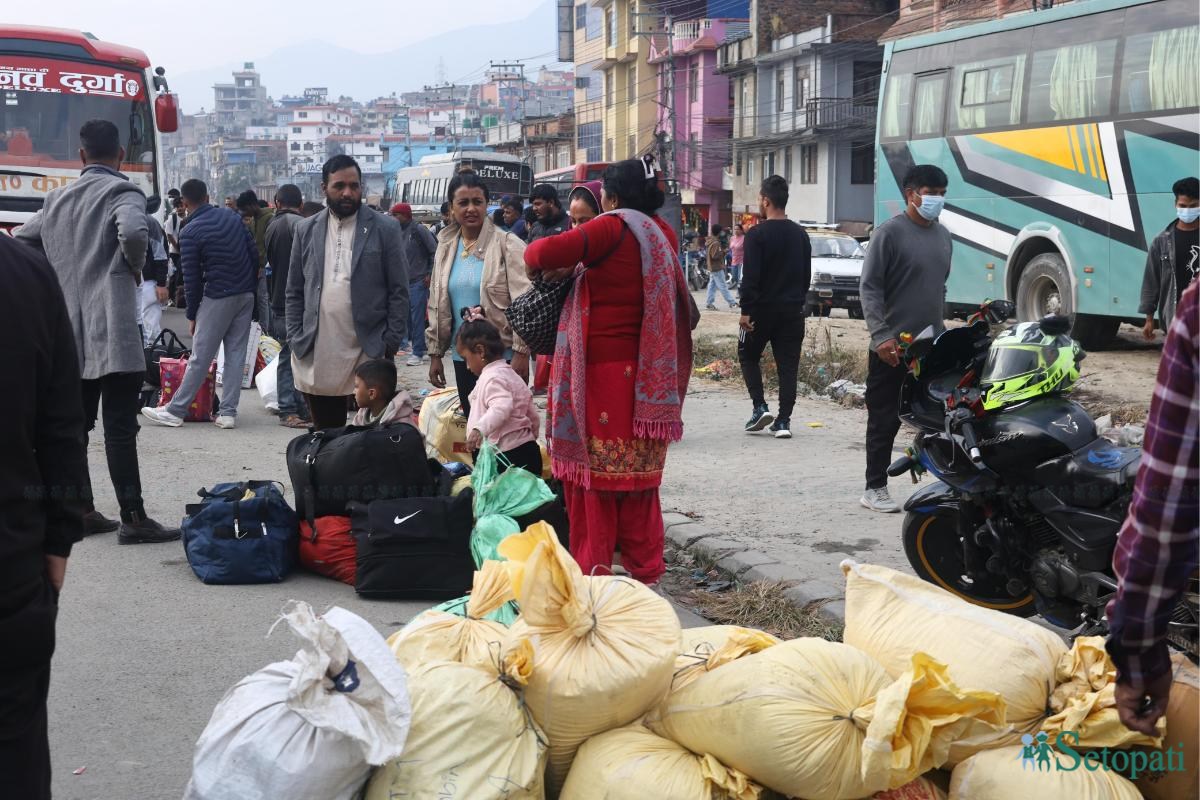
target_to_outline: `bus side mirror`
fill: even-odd
[[[169,93],[162,93],[155,96],[154,106],[156,126],[161,133],[173,133],[177,131],[179,126],[179,113],[176,95]]]

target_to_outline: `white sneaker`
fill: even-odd
[[[412,355],[414,356],[409,357],[405,363],[406,366],[410,367],[414,367],[421,366],[424,362],[423,357]]]
[[[227,416],[223,415],[217,417],[214,423],[218,428],[227,429],[234,429],[236,426],[236,418],[232,416]]]
[[[144,407],[140,409],[142,416],[160,425],[171,427],[178,427],[182,425],[185,420],[170,413],[165,406],[163,407]]]
[[[861,505],[870,510],[883,513],[894,513],[900,510],[899,506],[892,500],[886,487],[881,488],[865,490],[860,500]]]

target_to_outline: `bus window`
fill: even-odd
[[[1192,25],[1127,36],[1125,43],[1119,109],[1122,113],[1160,111],[1197,107],[1200,103],[1200,81],[1196,80],[1200,72],[1200,26]]]
[[[400,195],[402,202],[412,203],[411,187],[411,183],[406,181],[403,185]]]
[[[1092,118],[1110,114],[1117,41],[1125,14],[1120,12],[1107,12],[1040,26],[1034,31],[1030,92],[1026,122],[1033,123]]]
[[[1004,58],[966,63],[956,67],[952,84],[955,106],[952,111],[950,129],[962,131],[1019,124],[1020,120],[1024,76],[1025,54]]]
[[[930,74],[917,76],[915,80],[912,107],[912,139],[942,135],[947,76],[947,72]]]
[[[913,76],[909,74],[893,74],[889,73],[886,80],[886,88],[881,119],[881,138],[906,138],[909,126],[911,93]]]

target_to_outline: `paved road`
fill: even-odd
[[[359,614],[388,636],[430,603],[360,601],[349,586],[301,572],[274,586],[208,587],[192,576],[179,543],[118,547],[115,534],[86,539],[74,549],[62,598],[50,702],[51,738],[54,767],[54,796],[60,800],[178,800],[189,777],[193,744],[222,695],[241,678],[271,662],[291,658],[299,645],[285,625],[265,636],[283,605],[292,598],[308,601],[318,612],[336,604]],[[198,489],[218,482],[253,478],[287,480],[284,456],[286,444],[297,432],[283,428],[262,409],[256,390],[243,392],[237,430],[225,431],[208,424],[190,423],[177,430],[145,425],[138,440],[148,514],[164,522],[178,520]],[[98,434],[91,443],[89,458],[100,510],[112,516],[117,511],[104,463],[102,437]],[[181,313],[167,311],[165,324],[186,332]],[[688,627],[703,622],[683,611]]]

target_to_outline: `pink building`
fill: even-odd
[[[729,78],[716,72],[718,49],[726,39],[744,36],[748,29],[748,19],[703,19],[676,22],[672,25],[670,48],[666,36],[652,36],[649,63],[657,66],[659,98],[658,130],[668,133],[672,141],[673,161],[669,173],[679,184],[685,226],[704,230],[713,223],[729,226],[731,219],[730,192],[725,183],[725,169],[731,161],[732,107]],[[668,97],[668,68],[672,71],[674,83],[673,97]],[[674,109],[674,126],[672,131],[670,109]]]

